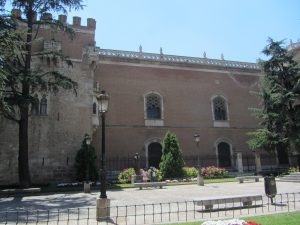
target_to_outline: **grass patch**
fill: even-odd
[[[265,216],[251,217],[244,218],[244,220],[248,221],[252,221],[263,225],[296,225],[300,224],[300,212],[294,212],[292,213],[284,213],[268,215]]]
[[[240,218],[242,219],[249,222],[250,221],[255,222],[259,224],[266,225],[298,225],[300,220],[300,213],[299,211],[297,212],[287,213],[283,213],[268,215],[254,217],[250,217]],[[189,222],[185,223],[175,223],[172,225],[199,225],[203,223],[201,222]],[[169,224],[167,225],[171,225],[173,224]]]
[[[229,182],[233,182],[238,181],[234,178],[217,178],[213,179],[204,179],[204,183],[206,184],[211,183],[220,183]],[[123,184],[124,183],[120,184],[112,184],[110,188],[115,189],[129,188],[133,188],[134,187],[131,183],[127,183]],[[167,183],[167,186],[182,185],[189,185],[198,183],[196,182],[173,182],[171,183]]]
[[[215,179],[204,179],[204,183],[218,183],[231,182],[235,182],[238,180],[234,178],[217,178]]]

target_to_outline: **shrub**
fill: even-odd
[[[182,177],[183,175],[183,171],[184,161],[182,155],[181,149],[180,149],[178,140],[175,134],[168,131],[165,136],[163,142],[162,156],[161,159],[160,168],[162,175],[163,178],[169,177],[167,178]]]
[[[160,170],[154,167],[152,168],[154,168],[155,176],[156,181],[161,181],[163,177],[162,178],[162,174]],[[151,170],[149,168],[147,171],[147,175],[150,179],[150,174]]]
[[[213,166],[209,166],[211,167],[202,168],[201,171],[201,175],[205,178],[222,178],[227,176],[228,174],[228,170],[227,172],[224,168],[220,168]]]
[[[127,183],[131,181],[131,177],[134,175],[136,175],[135,172],[134,168],[127,168],[129,169],[125,169],[121,172],[120,173],[118,176],[118,179],[120,183]]]
[[[184,172],[184,176],[190,178],[196,178],[198,174],[198,170],[194,167],[185,167],[183,168]]]
[[[82,142],[80,150],[78,151],[76,155],[75,162],[76,180],[79,181],[83,181],[87,179],[90,181],[96,181],[98,178],[98,171],[96,167],[96,158],[97,158],[94,147],[91,145],[87,145],[86,143],[86,139],[90,137],[86,134]]]
[[[299,167],[290,167],[288,170],[288,174],[296,172],[299,172]]]

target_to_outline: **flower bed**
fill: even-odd
[[[225,220],[211,221],[207,221],[201,224],[204,225],[260,225],[262,224],[258,224],[254,222],[249,221],[249,222],[244,221],[244,220],[233,219],[231,220]]]
[[[223,168],[219,168],[214,166],[209,166],[211,167],[206,167],[201,169],[201,175],[205,178],[223,178],[228,176],[228,171]]]

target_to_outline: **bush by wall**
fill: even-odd
[[[134,168],[126,168],[128,169],[124,169],[118,176],[118,179],[120,183],[129,183],[131,181],[131,177],[134,175],[136,175],[135,172]]]
[[[163,177],[162,178],[162,174],[160,170],[154,167],[152,168],[154,168],[155,176],[156,181],[161,181]],[[147,171],[147,176],[150,177],[150,173],[151,171],[149,168]]]
[[[76,155],[75,162],[76,180],[79,181],[86,181],[84,180],[93,181],[97,181],[98,177],[98,172],[96,166],[96,158],[97,158],[94,147],[91,145],[87,145],[85,140],[89,137],[86,133],[82,142],[80,150],[78,151]]]
[[[184,172],[184,177],[191,178],[196,178],[198,174],[198,170],[194,167],[185,167],[183,168]]]

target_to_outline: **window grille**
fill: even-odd
[[[147,118],[150,119],[161,119],[161,100],[159,96],[154,94],[152,94],[147,96],[146,101]]]
[[[227,120],[227,110],[226,103],[224,99],[220,97],[216,97],[213,101],[214,113],[214,119],[217,120]]]

